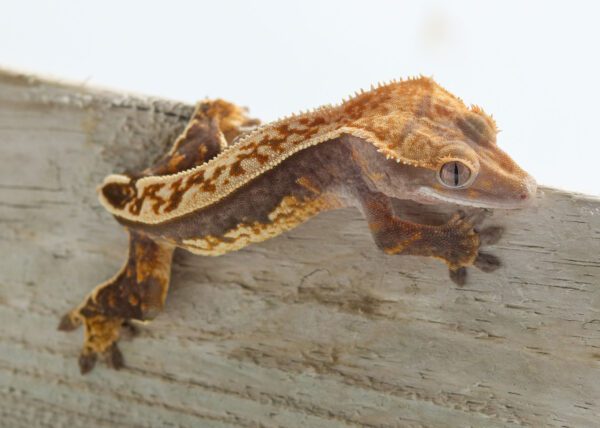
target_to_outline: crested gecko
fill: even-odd
[[[184,132],[178,137],[170,151],[153,166],[138,173],[110,174],[98,188],[100,203],[129,231],[129,253],[125,264],[115,276],[97,287],[76,307],[62,318],[58,329],[68,331],[84,324],[86,334],[78,363],[83,374],[91,370],[101,354],[114,369],[125,364],[117,345],[121,329],[132,320],[151,320],[162,310],[168,291],[172,255],[176,246],[204,256],[218,256],[279,235],[322,212],[348,206],[358,206],[366,219],[376,245],[388,254],[421,255],[440,259],[448,265],[451,279],[460,286],[466,281],[466,267],[473,265],[490,273],[501,264],[495,256],[480,251],[480,245],[496,243],[503,231],[498,226],[476,230],[478,220],[459,212],[442,225],[430,225],[400,218],[392,208],[392,198],[424,204],[455,204],[474,207],[511,209],[528,206],[536,193],[536,182],[496,145],[496,124],[479,106],[468,106],[429,78],[421,77],[372,87],[335,106],[328,106],[259,126],[259,121],[248,117],[245,110],[224,100],[200,101]]]

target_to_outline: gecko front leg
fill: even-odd
[[[464,285],[467,273],[466,267],[474,265],[486,273],[496,270],[501,264],[497,257],[480,251],[481,245],[491,245],[499,240],[503,231],[500,227],[489,227],[478,232],[475,227],[480,222],[482,217],[481,212],[473,216],[467,216],[461,212],[454,215],[447,223],[440,225],[425,225],[403,220],[396,216],[393,211],[390,198],[382,193],[373,192],[363,187],[358,193],[360,204],[368,222],[373,237],[377,245],[388,254],[400,254],[426,256],[440,259],[448,265],[451,279],[458,285]]]

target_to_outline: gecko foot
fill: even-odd
[[[85,339],[82,352],[79,359],[79,366],[82,374],[89,372],[94,366],[99,356],[106,361],[108,366],[115,369],[121,369],[124,365],[124,359],[117,345],[120,335],[120,331],[124,321],[122,318],[99,315],[95,315],[85,318]]]
[[[100,355],[110,368],[118,370],[124,367],[124,358],[116,343],[113,343],[108,349],[100,354],[90,349],[84,349],[80,355],[78,362],[81,374],[85,374],[90,372],[94,368],[99,356]]]
[[[499,258],[493,255],[481,251],[481,247],[496,244],[501,238],[505,229],[498,226],[493,226],[478,230],[477,226],[486,218],[489,212],[482,210],[468,216],[462,211],[454,215],[447,225],[454,229],[454,233],[463,234],[465,238],[476,235],[478,239],[474,240],[469,239],[463,240],[462,250],[466,250],[465,254],[471,254],[474,258],[471,257],[471,262],[460,265],[456,264],[453,265],[449,263],[449,275],[451,280],[460,287],[466,283],[468,274],[467,266],[473,265],[482,271],[487,273],[495,271],[501,266],[501,262]],[[469,241],[471,248],[467,245],[463,245]]]
[[[77,308],[64,315],[59,323],[58,330],[65,331],[72,331],[83,324],[85,328],[85,336],[83,348],[78,361],[81,374],[89,373],[95,366],[100,356],[106,362],[108,366],[114,369],[119,369],[124,367],[124,359],[122,354],[117,345],[123,327],[126,331],[126,335],[133,336],[136,332],[135,327],[131,325],[128,321],[118,317],[113,317],[91,312]]]

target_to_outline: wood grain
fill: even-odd
[[[76,362],[83,333],[64,334],[55,330],[60,315],[80,301],[93,286],[111,276],[121,264],[126,250],[126,234],[96,201],[95,186],[110,172],[144,167],[165,150],[191,114],[190,105],[79,87],[4,71],[0,77],[0,425],[13,427],[72,426],[200,426],[329,427],[333,426],[414,427],[597,426],[600,415],[600,199],[542,187],[536,208],[511,212],[496,211],[486,224],[504,225],[507,230],[502,242],[489,250],[502,258],[505,266],[491,275],[471,270],[470,283],[461,289],[451,284],[442,263],[419,258],[387,256],[376,250],[361,215],[352,209],[328,213],[279,238],[220,258],[204,258],[178,252],[167,308],[154,322],[140,327],[140,335],[121,344],[127,367],[118,373],[101,364],[88,376],[80,376]]]

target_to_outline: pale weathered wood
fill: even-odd
[[[375,248],[360,214],[352,210],[338,211],[317,218],[283,237],[219,258],[202,258],[180,252],[176,257],[172,287],[166,310],[134,340],[121,343],[128,367],[118,373],[101,364],[85,378],[79,374],[76,362],[82,333],[63,334],[55,330],[60,315],[81,300],[94,285],[112,275],[124,259],[126,235],[96,201],[95,187],[106,173],[149,165],[184,125],[191,108],[178,103],[90,90],[4,72],[0,76],[0,425],[13,427],[52,426],[284,426],[288,427],[361,426],[597,426],[600,416],[600,200],[543,188],[536,208],[518,212],[496,212],[487,223],[507,226],[506,236],[493,250],[507,265],[489,276],[472,270],[469,285],[461,289],[450,283],[442,263],[418,258],[385,256]]]

